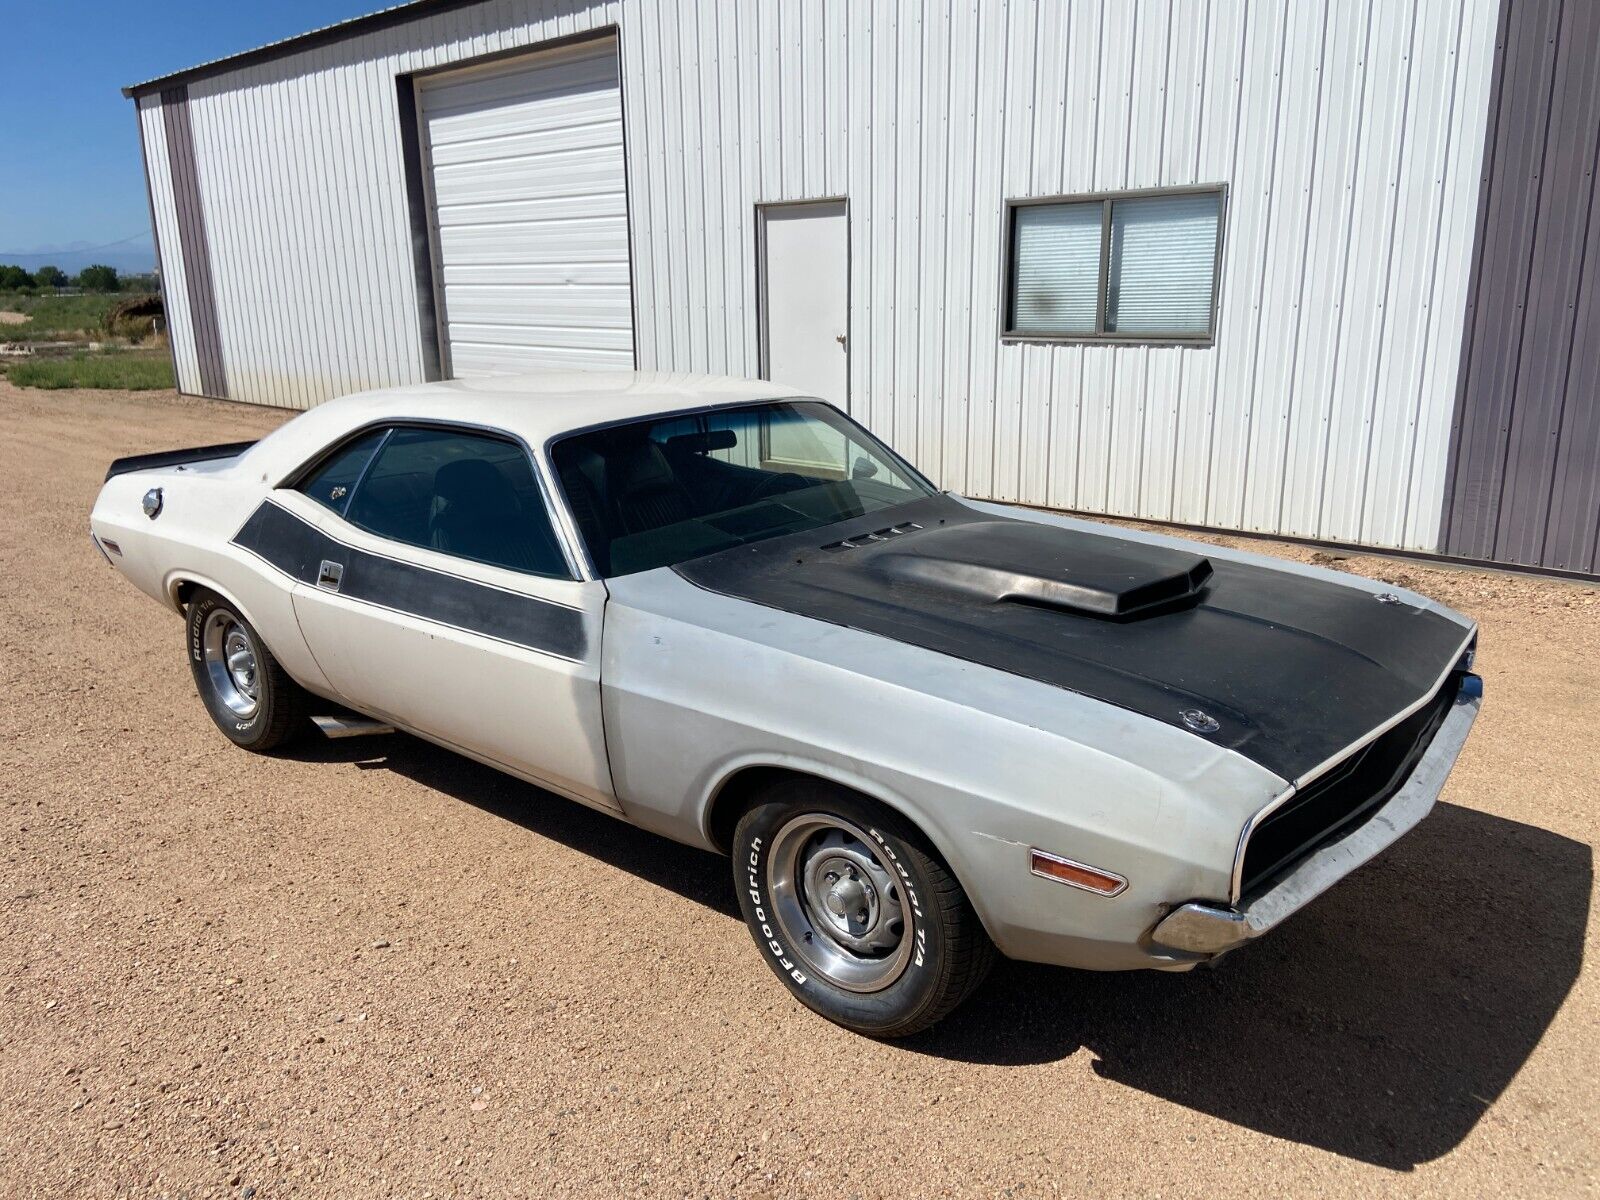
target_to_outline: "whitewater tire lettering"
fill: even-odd
[[[958,883],[915,827],[870,799],[814,778],[790,777],[772,784],[755,798],[733,828],[731,874],[742,915],[764,959],[800,1002],[831,1021],[873,1037],[904,1037],[933,1025],[974,990],[993,960],[994,949]]]
[[[794,963],[791,956],[778,939],[768,919],[760,883],[760,851],[762,839],[758,837],[751,840],[747,864],[748,874],[748,893],[750,897],[754,919],[758,925],[767,948],[781,968],[799,985],[806,985],[807,977]]]
[[[904,892],[916,919],[912,967],[924,967],[927,954],[927,930],[922,918],[923,914],[914,881],[902,861],[880,831],[875,828],[869,828],[869,832],[900,878]]]
[[[203,662],[202,631],[205,617],[214,605],[209,600],[192,605],[188,624],[190,657],[194,663]]]

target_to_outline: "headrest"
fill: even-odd
[[[640,438],[615,449],[608,456],[608,476],[613,495],[619,496],[630,493],[673,486],[677,484],[676,476],[660,447],[648,438]]]
[[[443,464],[434,474],[435,495],[449,507],[478,511],[513,512],[519,507],[514,489],[502,473],[491,464],[481,459],[466,459]]]

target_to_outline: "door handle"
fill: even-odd
[[[843,347],[847,346],[847,334],[838,334],[834,340]]]
[[[319,569],[316,583],[318,587],[329,591],[338,592],[342,580],[343,565],[331,560],[322,560]]]

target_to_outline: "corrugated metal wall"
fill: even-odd
[[[166,138],[166,124],[159,95],[139,98],[137,109],[145,157],[155,239],[159,254],[166,317],[178,388],[184,392],[203,393],[189,299],[189,282],[181,249],[177,202]]]
[[[1600,572],[1600,188],[1600,5],[1586,0],[1507,0],[1496,65],[1481,208],[1480,257],[1472,280],[1450,484],[1445,503],[1444,549],[1452,554],[1590,573]]]
[[[1143,517],[1424,549],[1436,547],[1492,60],[1495,12],[1489,0],[970,0],[946,4],[628,0],[590,5],[490,0],[189,84],[230,394],[299,408],[340,392],[423,378],[394,77],[610,23],[620,26],[640,367],[755,372],[755,204],[824,196],[850,197],[853,410],[944,484],[973,494]],[[1220,181],[1230,185],[1217,338],[1212,348],[1003,345],[997,339],[1003,206],[1009,197]]]

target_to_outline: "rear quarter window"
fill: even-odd
[[[376,429],[361,435],[335,451],[300,484],[298,490],[341,516],[345,516],[356,483],[388,433],[387,429]]]

